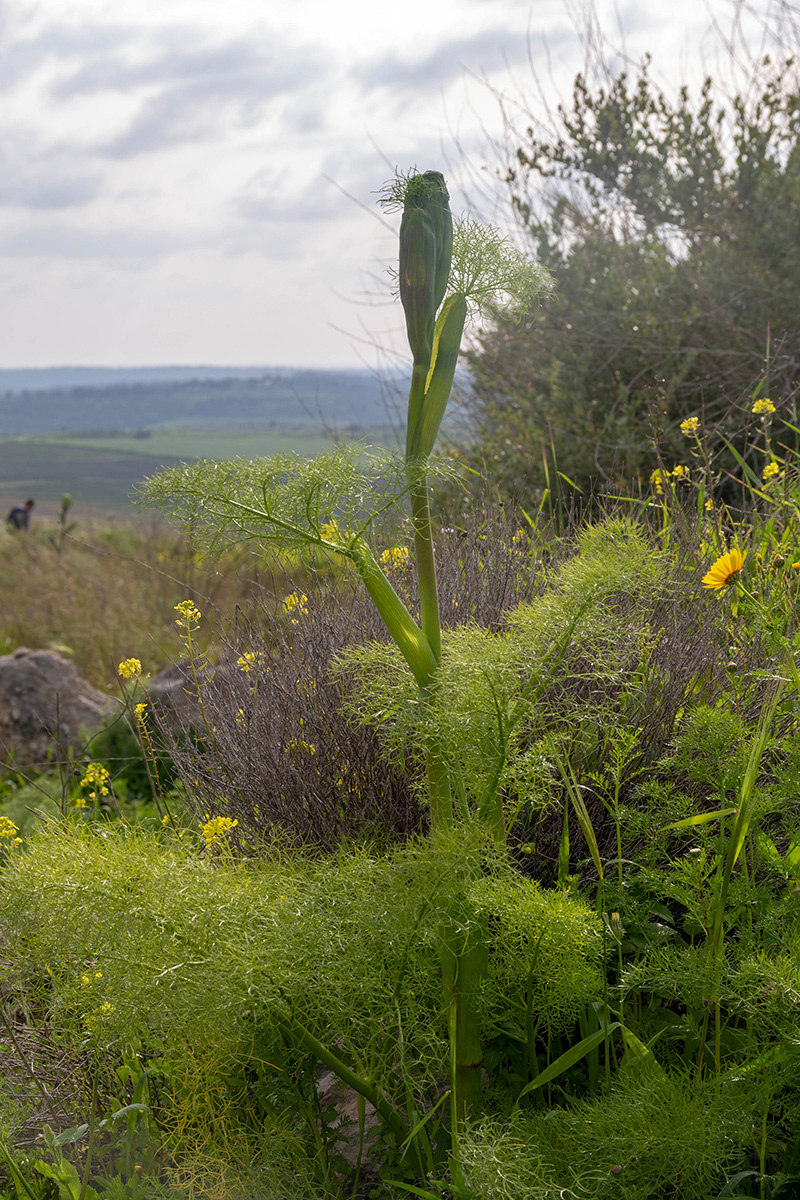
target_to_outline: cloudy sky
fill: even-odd
[[[377,347],[395,346],[400,314],[389,301],[385,267],[394,252],[394,235],[375,207],[375,193],[395,167],[445,170],[457,210],[470,204],[507,221],[498,171],[506,160],[502,108],[524,128],[526,104],[539,117],[582,64],[582,11],[575,0],[371,0],[0,0],[0,366],[192,364],[338,366],[375,362]],[[732,0],[597,1],[599,27],[634,60],[650,50],[657,79],[668,82],[695,77],[718,43],[712,20],[730,29]],[[756,18],[773,0],[754,0]]]

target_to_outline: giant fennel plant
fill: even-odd
[[[450,839],[459,818],[454,812],[449,764],[435,718],[442,684],[442,641],[430,497],[430,476],[449,468],[432,454],[451,393],[465,325],[469,315],[524,314],[549,285],[546,273],[494,231],[470,221],[453,221],[445,180],[438,171],[398,175],[383,191],[382,204],[402,211],[395,282],[403,308],[412,361],[404,456],[399,460],[386,453],[367,453],[364,447],[343,446],[311,459],[287,454],[257,461],[199,462],[170,467],[144,484],[144,499],[190,524],[212,549],[248,540],[285,549],[317,548],[341,555],[353,565],[414,678],[427,778],[432,838]],[[452,1132],[455,1146],[458,1118],[478,1110],[481,1084],[481,1024],[478,1000],[487,951],[477,920],[469,919],[467,896],[475,873],[474,856],[466,855],[462,894],[452,897],[451,913],[441,921],[440,956],[443,987],[448,1006],[451,1048]],[[399,509],[410,512],[420,599],[419,621],[412,615],[371,546],[369,533],[384,514]],[[378,1108],[388,1125],[401,1134],[399,1116],[367,1080],[361,1078],[294,1020],[287,1029]]]

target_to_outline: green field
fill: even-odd
[[[118,517],[131,514],[130,498],[136,484],[165,465],[181,460],[203,457],[221,459],[239,456],[251,458],[289,452],[312,455],[331,447],[331,439],[319,432],[277,427],[273,430],[237,428],[215,430],[193,429],[157,430],[147,437],[126,436],[94,438],[52,434],[39,437],[0,438],[0,504],[8,507],[30,496],[37,500],[37,515],[52,516],[58,511],[63,493],[72,495],[76,517]],[[378,445],[391,442],[391,434],[384,429],[371,432]]]

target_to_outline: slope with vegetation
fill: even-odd
[[[452,224],[443,177],[430,172],[397,180],[385,199],[401,207],[399,288],[414,362],[404,458],[368,457],[343,447],[310,461],[295,457],[175,466],[148,482],[147,496],[180,519],[218,567],[247,549],[274,553],[287,577],[215,623],[198,590],[170,605],[192,702],[181,719],[152,704],[131,621],[117,653],[127,700],[127,749],[109,729],[54,777],[9,782],[0,828],[5,1090],[0,1145],[8,1195],[20,1198],[244,1197],[505,1200],[746,1196],[788,1200],[800,1185],[798,1086],[800,855],[797,598],[800,579],[798,458],[780,449],[781,416],[762,397],[754,440],[739,457],[741,504],[728,503],[695,413],[683,420],[681,463],[666,458],[642,501],[574,526],[479,508],[457,527],[436,528],[430,506],[431,453],[448,400],[468,305],[529,301],[546,280],[492,232]],[[51,1085],[54,1046],[74,1081],[69,1095]]]

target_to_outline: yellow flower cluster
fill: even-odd
[[[398,570],[408,566],[410,559],[410,552],[407,546],[396,546],[382,552],[380,559],[381,564],[392,569]]]
[[[212,817],[207,812],[205,821],[198,824],[206,847],[219,846],[225,842],[231,830],[238,825],[238,820],[220,816]]]
[[[696,434],[700,425],[699,419],[696,417],[690,417],[680,423],[680,429],[684,436],[692,436]]]
[[[781,475],[779,464],[776,462],[772,461],[765,466],[763,473],[763,481],[767,482]]]
[[[307,753],[311,755],[315,754],[315,746],[302,739],[297,739],[293,737],[287,741],[286,748],[286,753],[291,754],[299,750]]]
[[[141,675],[142,669],[141,661],[138,658],[132,657],[120,662],[118,668],[118,675],[124,679],[131,679]]]
[[[8,818],[4,816],[0,816],[0,839],[14,839],[19,831],[17,825]]]
[[[200,620],[202,614],[196,607],[192,601],[187,599],[175,606],[175,611],[179,613],[183,619],[176,620],[176,625],[180,628],[189,628]]]
[[[79,785],[81,789],[92,788],[87,797],[93,802],[97,802],[98,796],[105,796],[109,794],[108,784],[110,777],[109,771],[99,763],[89,763],[85,770]],[[83,808],[86,802],[82,796],[75,800],[76,807]]]
[[[333,542],[338,542],[342,540],[342,534],[337,522],[332,518],[330,522],[322,525],[320,529],[320,536],[323,540]]]
[[[761,398],[755,402],[751,410],[753,414],[766,416],[767,415],[774,414],[776,410],[775,406],[771,400],[767,398]]]
[[[308,615],[308,598],[304,593],[295,591],[284,598],[283,605],[285,611],[290,617],[294,613],[302,615]],[[297,623],[294,619],[292,623]]]
[[[249,651],[237,658],[237,665],[241,671],[249,675],[254,666],[260,664],[262,660],[261,652]]]
[[[144,701],[135,705],[134,712],[136,719],[144,725],[146,718],[147,705]]]
[[[680,481],[688,481],[691,475],[690,468],[679,463],[671,472],[660,468],[655,469],[650,476],[650,482],[654,489],[656,495],[664,495],[664,486],[670,478]]]

